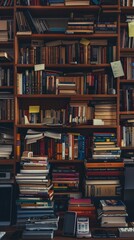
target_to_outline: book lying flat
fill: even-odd
[[[120,200],[100,200],[100,203],[103,210],[125,210],[126,208],[125,204]]]
[[[13,61],[13,57],[12,59],[11,55],[8,54],[10,53],[5,52],[0,52],[0,62],[8,62]]]

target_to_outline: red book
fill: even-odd
[[[92,205],[91,200],[90,198],[82,198],[76,199],[72,198],[69,200],[69,204],[74,205]]]

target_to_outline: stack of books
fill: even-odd
[[[104,21],[100,22],[96,24],[95,25],[95,33],[106,33],[104,34],[109,33],[116,33],[117,31],[117,22],[112,21],[106,22],[108,21]]]
[[[1,127],[0,130],[0,159],[9,159],[13,157],[13,131],[9,128]]]
[[[72,196],[72,198],[76,198],[81,197],[81,195],[79,189],[79,173],[77,169],[73,164],[70,164],[66,166],[59,165],[58,167],[55,166],[52,170],[52,180],[54,192],[54,196],[55,208],[57,214],[58,212],[58,215],[62,216],[63,212],[67,211],[68,205],[68,201]]]
[[[120,147],[117,146],[117,143],[116,134],[111,132],[94,132],[93,135],[93,147],[91,153],[91,158],[90,158],[85,162],[86,172],[86,176],[85,185],[86,183],[85,192],[86,196],[95,197],[108,197],[110,196],[117,197],[121,195],[122,188],[121,185],[121,180],[124,173],[123,171],[124,167],[124,163],[120,157],[121,153]]]
[[[126,207],[124,203],[120,200],[115,200],[112,199],[108,200],[100,200],[100,209],[98,209],[98,218],[100,221],[101,227],[127,227],[128,225],[127,221],[126,223],[126,218],[128,215],[126,211]]]
[[[96,103],[94,107],[94,111],[95,119],[101,119],[104,123],[104,125],[116,125],[117,121],[116,105],[117,104],[108,103],[101,101],[97,103]]]
[[[87,18],[85,17],[81,18],[77,18],[73,17],[75,18],[69,20],[68,23],[66,33],[92,33],[94,32],[94,19],[92,15],[90,17],[90,14]]]
[[[53,238],[53,231],[58,228],[58,217],[57,219],[54,212],[53,193],[53,186],[51,181],[49,177],[49,165],[47,156],[42,156],[34,157],[32,152],[25,151],[22,156],[20,165],[21,165],[20,173],[16,174],[16,182],[18,183],[19,191],[19,198],[17,201],[17,225],[21,225],[26,227],[22,235],[23,238],[29,238],[38,237],[48,237]]]
[[[76,212],[78,217],[88,217],[90,221],[90,226],[94,224],[92,223],[95,223],[96,219],[96,209],[94,204],[91,200],[90,198],[80,198],[76,199],[74,198],[70,198],[68,205],[68,211],[71,211]]]

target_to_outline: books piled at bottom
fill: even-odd
[[[57,230],[58,228],[59,217],[52,215],[54,216],[47,216],[49,217],[43,216],[45,217],[29,219],[26,223],[26,228],[23,232],[22,235],[22,239],[42,239],[47,238],[52,239],[54,236],[54,230]]]
[[[88,217],[90,221],[90,226],[94,225],[96,222],[96,207],[95,209],[94,203],[92,203],[90,198],[80,198],[76,199],[74,198],[70,198],[68,205],[68,211],[71,211],[76,212],[78,217]]]
[[[98,219],[101,220],[100,225],[101,223],[101,227],[127,227],[128,225],[128,223],[126,221],[126,216],[128,216],[127,212],[126,211],[126,207],[124,203],[120,200],[113,200],[109,199],[111,200],[100,200],[100,209],[98,209]]]
[[[16,176],[16,182],[18,183],[19,191],[19,198],[17,201],[17,225],[26,226],[22,234],[22,239],[33,239],[37,238],[41,239],[48,238],[53,238],[54,232],[58,227],[58,217],[55,216],[54,208],[53,195],[53,185],[50,178],[49,173],[49,165],[47,156],[38,156],[34,157],[32,153],[28,153],[25,151],[22,156],[20,164],[21,168],[19,173]]]

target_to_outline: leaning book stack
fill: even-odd
[[[54,212],[53,193],[53,186],[49,177],[49,165],[47,156],[40,156],[36,157],[32,156],[26,156],[26,152],[24,152],[22,158],[21,156],[21,161],[20,166],[21,164],[20,172],[16,176],[16,182],[18,183],[19,191],[19,197],[17,201],[17,224],[26,227],[22,235],[23,238],[33,239],[35,237],[49,238],[53,238],[54,230],[58,229],[58,217],[57,219]]]

